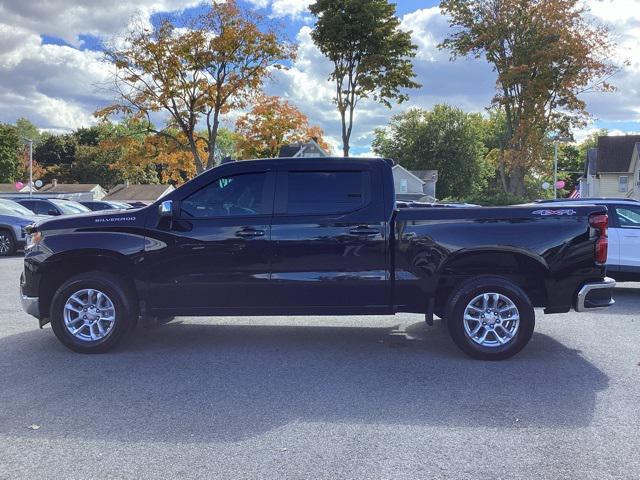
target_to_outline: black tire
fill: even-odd
[[[493,361],[502,360],[512,357],[523,349],[531,339],[535,326],[535,312],[530,300],[524,291],[517,285],[504,278],[495,276],[482,276],[470,280],[464,283],[452,293],[446,314],[448,330],[453,341],[463,352],[476,359]],[[512,301],[518,310],[520,320],[517,331],[504,345],[488,347],[475,342],[467,333],[464,326],[464,313],[469,303],[478,296],[486,293],[495,293],[503,295]],[[497,338],[490,334],[492,338]]]
[[[2,229],[0,232],[0,256],[10,256],[16,254],[16,243],[13,235],[10,231]]]
[[[138,313],[137,303],[133,293],[124,280],[114,275],[102,272],[87,272],[75,276],[67,280],[55,293],[51,303],[50,316],[52,328],[57,338],[68,348],[75,352],[91,354],[104,353],[114,348],[135,325]],[[75,337],[66,327],[64,317],[65,305],[70,296],[85,289],[94,289],[104,293],[111,301],[115,309],[115,321],[110,331],[104,338],[94,341],[81,340]]]

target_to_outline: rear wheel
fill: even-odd
[[[0,256],[8,256],[13,255],[16,251],[16,244],[12,234],[8,231],[4,230],[0,230]]]
[[[532,337],[535,325],[535,311],[526,293],[518,286],[504,278],[486,276],[470,280],[459,287],[452,295],[446,316],[449,332],[455,344],[466,353],[475,358],[485,360],[501,360],[511,357],[523,349]]]
[[[135,323],[137,312],[136,301],[123,280],[115,276],[101,272],[90,272],[78,275],[68,280],[57,290],[52,301],[50,314],[52,329],[59,340],[71,350],[81,353],[102,353],[114,348]]]

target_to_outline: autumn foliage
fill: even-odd
[[[299,142],[306,142],[315,138],[322,148],[329,151],[330,147],[323,138],[323,131],[318,127],[310,126],[308,118],[294,106],[281,98],[272,96],[261,96],[252,108],[250,112],[240,117],[235,124],[239,138],[237,145],[237,150],[241,159],[260,158],[273,158],[277,157],[282,146],[288,144]]]
[[[590,21],[581,0],[441,0],[440,7],[449,17],[454,33],[442,43],[442,47],[450,49],[454,56],[484,56],[497,73],[496,92],[493,103],[505,116],[504,142],[500,150],[500,170],[504,191],[521,196],[524,192],[526,175],[540,168],[545,138],[550,132],[567,133],[571,127],[582,125],[588,115],[585,102],[580,95],[588,91],[610,91],[614,87],[608,82],[617,69],[610,62],[614,46],[606,29]]]

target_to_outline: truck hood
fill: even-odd
[[[74,229],[79,229],[94,228],[101,229],[101,227],[130,225],[135,224],[140,225],[140,222],[144,222],[147,212],[150,211],[148,207],[144,208],[121,211],[104,211],[90,212],[74,215],[67,215],[52,217],[47,217],[42,221],[38,221],[36,226],[37,230],[42,231]]]

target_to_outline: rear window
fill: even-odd
[[[288,190],[287,213],[291,215],[299,215],[306,214],[310,215],[347,213],[358,209],[364,206],[366,201],[366,191],[369,176],[367,172],[359,171],[329,171],[301,172],[291,171],[288,175]]]

